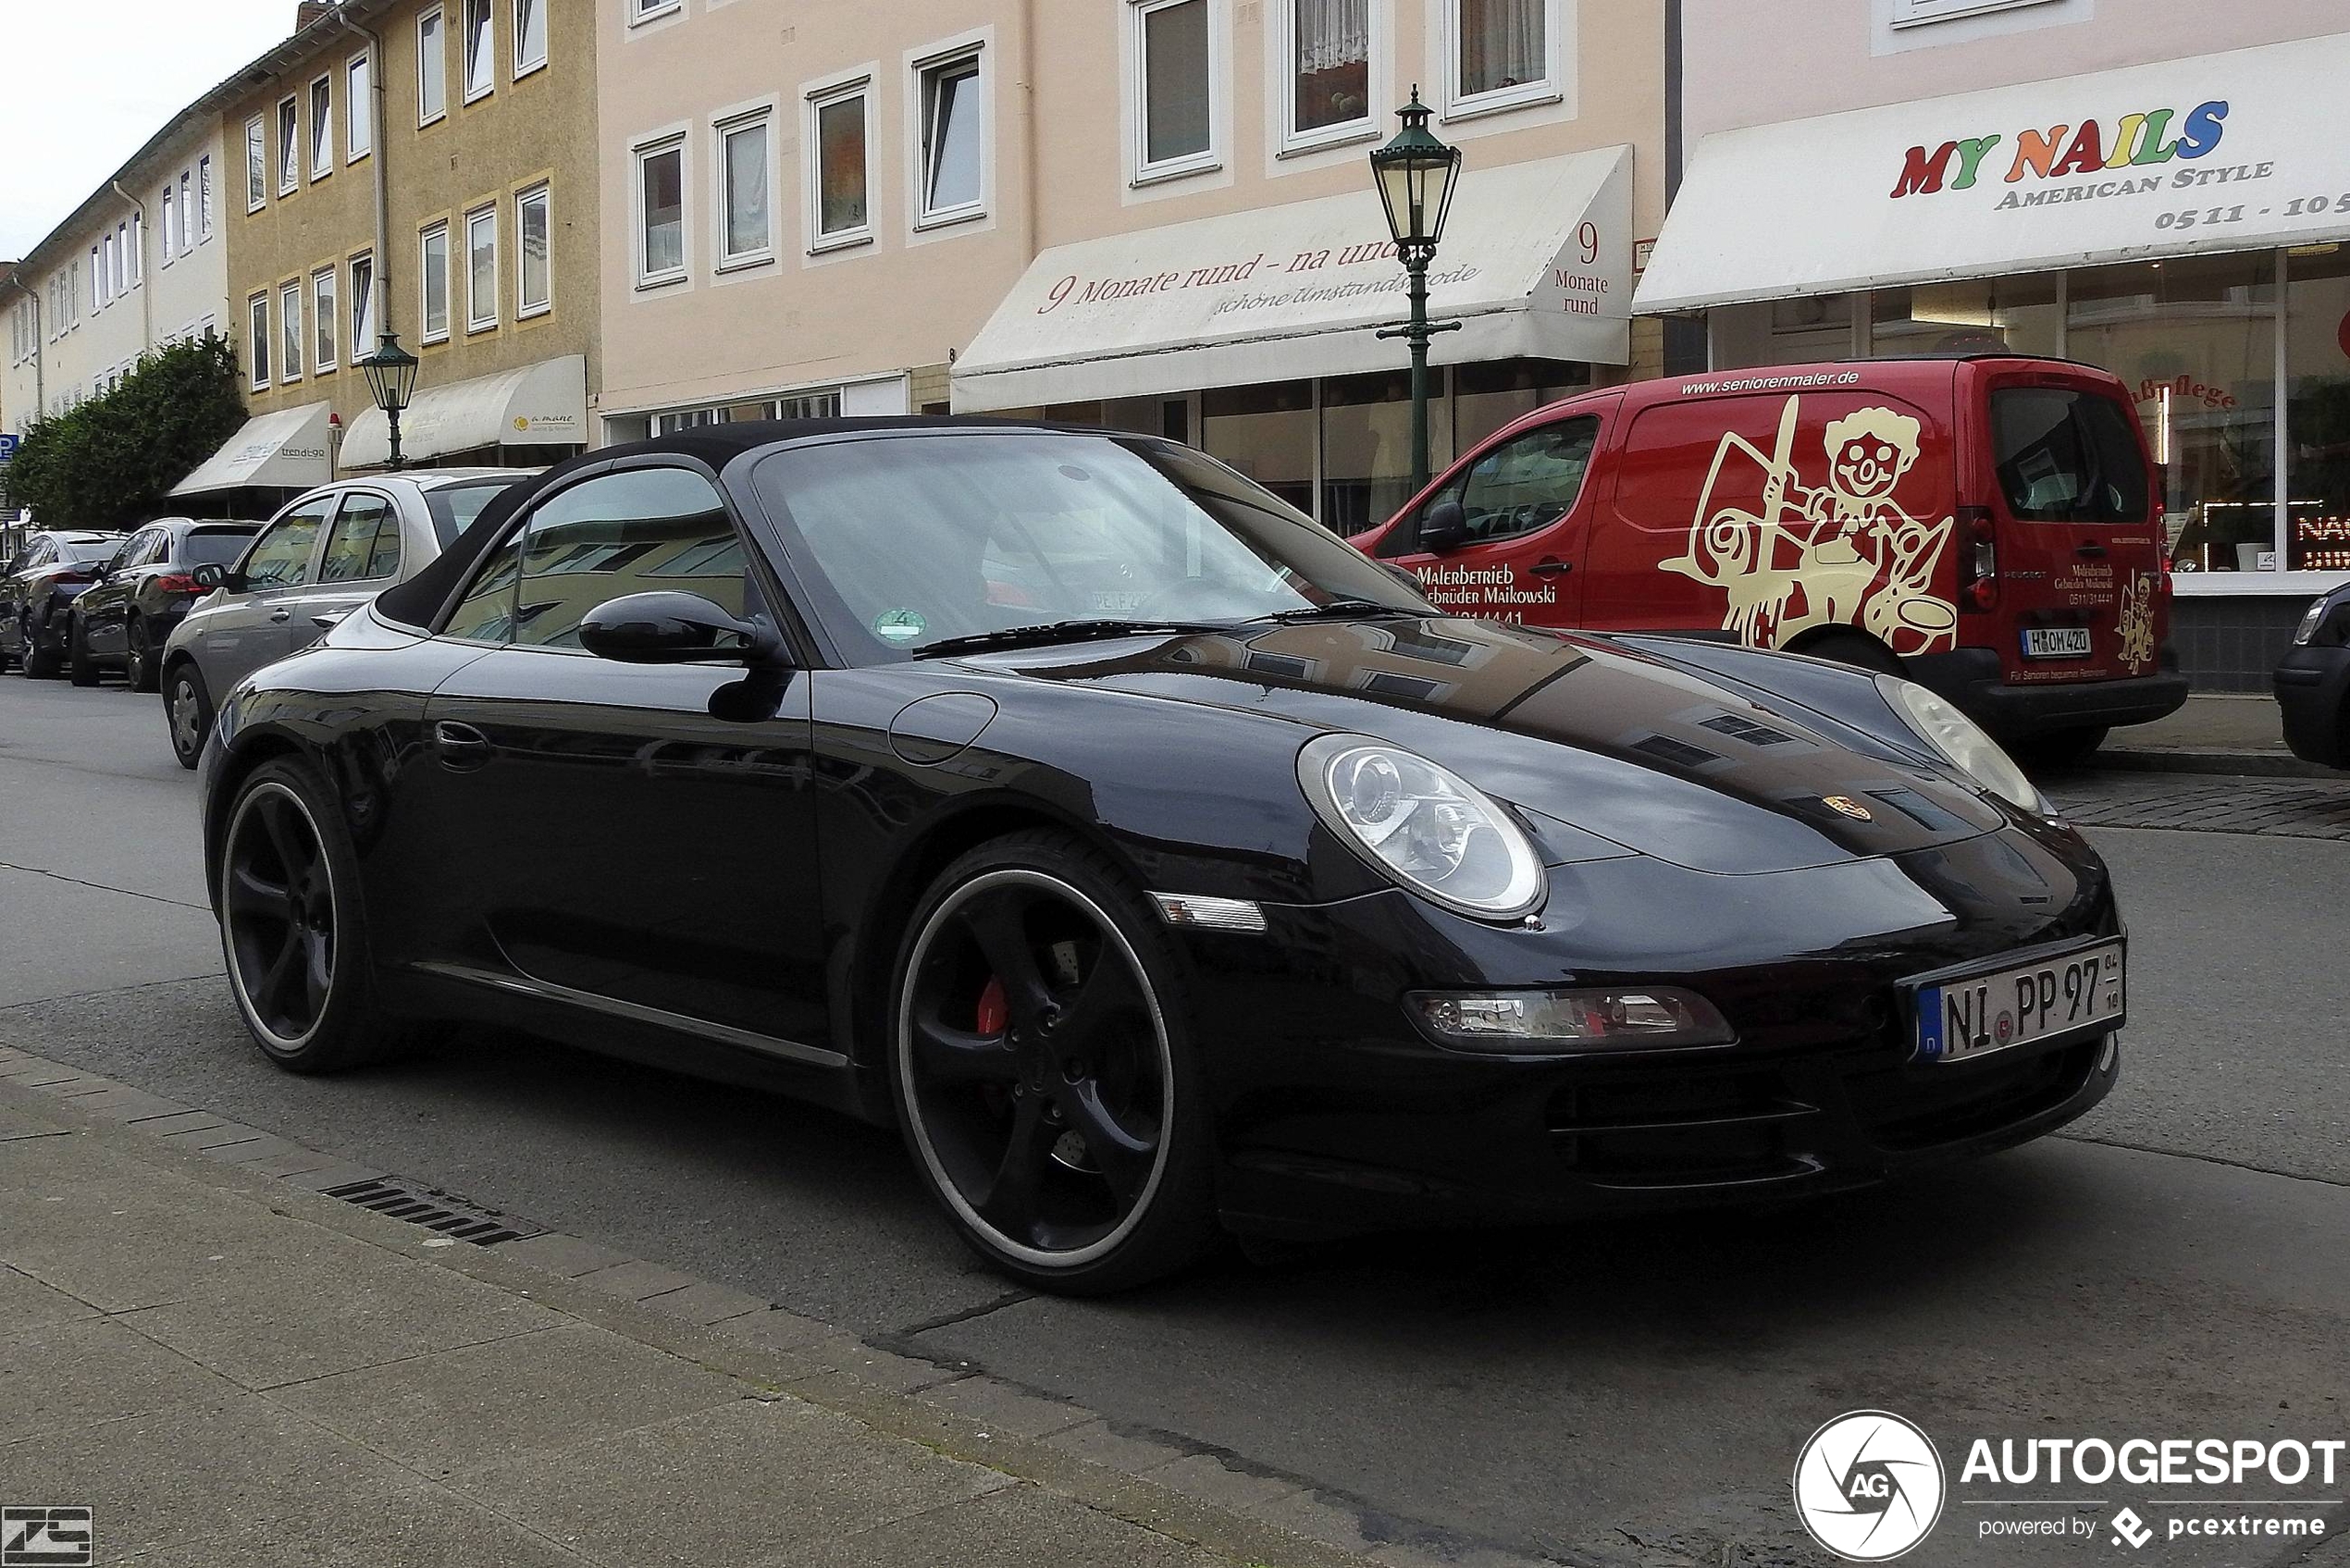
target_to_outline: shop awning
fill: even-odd
[[[248,487],[306,488],[328,481],[331,404],[322,401],[255,416],[169,492],[174,495],[206,493]]]
[[[952,401],[958,412],[1012,408],[1393,368],[1404,349],[1373,335],[1405,314],[1404,278],[1367,171],[1361,191],[1046,249],[1035,260],[953,366]],[[1434,339],[1431,359],[1443,364],[1522,356],[1623,364],[1629,357],[1630,149],[1613,147],[1549,159],[1468,170],[1463,175],[1430,275],[1430,315],[1463,325]]]
[[[2350,238],[2350,138],[2344,135],[2342,84],[2350,79],[2350,34],[2340,34],[1717,133],[1700,142],[1638,289],[1640,314],[1886,286],[1986,277],[2199,252],[2224,253]]]
[[[420,382],[402,420],[402,458],[421,459],[499,445],[519,446],[583,444],[587,441],[585,357],[570,354],[480,377],[437,386]],[[368,409],[352,421],[340,459],[345,470],[378,466],[389,458],[388,427],[381,411]]]

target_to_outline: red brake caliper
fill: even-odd
[[[976,1032],[983,1036],[1000,1036],[1008,1028],[1008,1011],[1005,991],[999,979],[991,976],[978,998],[975,1025]]]

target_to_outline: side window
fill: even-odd
[[[1526,534],[1549,526],[1567,514],[1578,496],[1598,435],[1599,420],[1588,417],[1565,420],[1528,432],[1485,453],[1445,494],[1461,501],[1471,543],[1483,543]]]
[[[242,563],[242,571],[249,589],[277,588],[303,585],[310,580],[311,559],[319,533],[334,502],[330,497],[299,506],[272,524],[257,539]]]
[[[14,569],[19,571],[31,569],[48,562],[53,547],[51,540],[43,539],[32,545],[14,564]]]
[[[399,523],[390,499],[376,492],[355,491],[345,494],[322,557],[319,580],[323,584],[367,581],[395,574],[400,562]]]
[[[106,563],[106,570],[110,574],[144,562],[154,535],[142,531],[131,536],[122,543]]]
[[[650,467],[615,471],[554,494],[530,516],[522,535],[522,573],[514,639],[519,645],[576,648],[578,625],[589,611],[616,597],[651,590],[686,591],[712,600],[738,617],[746,612],[746,556],[717,489],[702,475],[682,468]]]
[[[489,553],[460,602],[455,606],[441,631],[444,636],[472,641],[503,643],[513,636],[515,591],[519,574],[521,538],[517,533]]]
[[[130,563],[138,566],[160,564],[167,561],[172,545],[172,534],[168,528],[156,528],[147,532]]]

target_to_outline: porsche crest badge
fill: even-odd
[[[1873,821],[1873,813],[1866,808],[1847,796],[1824,796],[1823,800],[1825,805],[1841,814],[1859,821]]]

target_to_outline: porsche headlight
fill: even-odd
[[[2014,760],[1985,732],[1955,706],[1925,687],[1896,676],[1881,674],[1876,681],[1882,695],[1923,741],[1984,788],[2021,809],[2043,815],[2052,814],[2048,803]]]
[[[1527,835],[1504,809],[1452,772],[1401,747],[1358,735],[1319,736],[1301,750],[1298,772],[1305,795],[1324,821],[1400,883],[1445,907],[1483,920],[1520,918],[1540,907],[1546,888],[1540,861]]]

